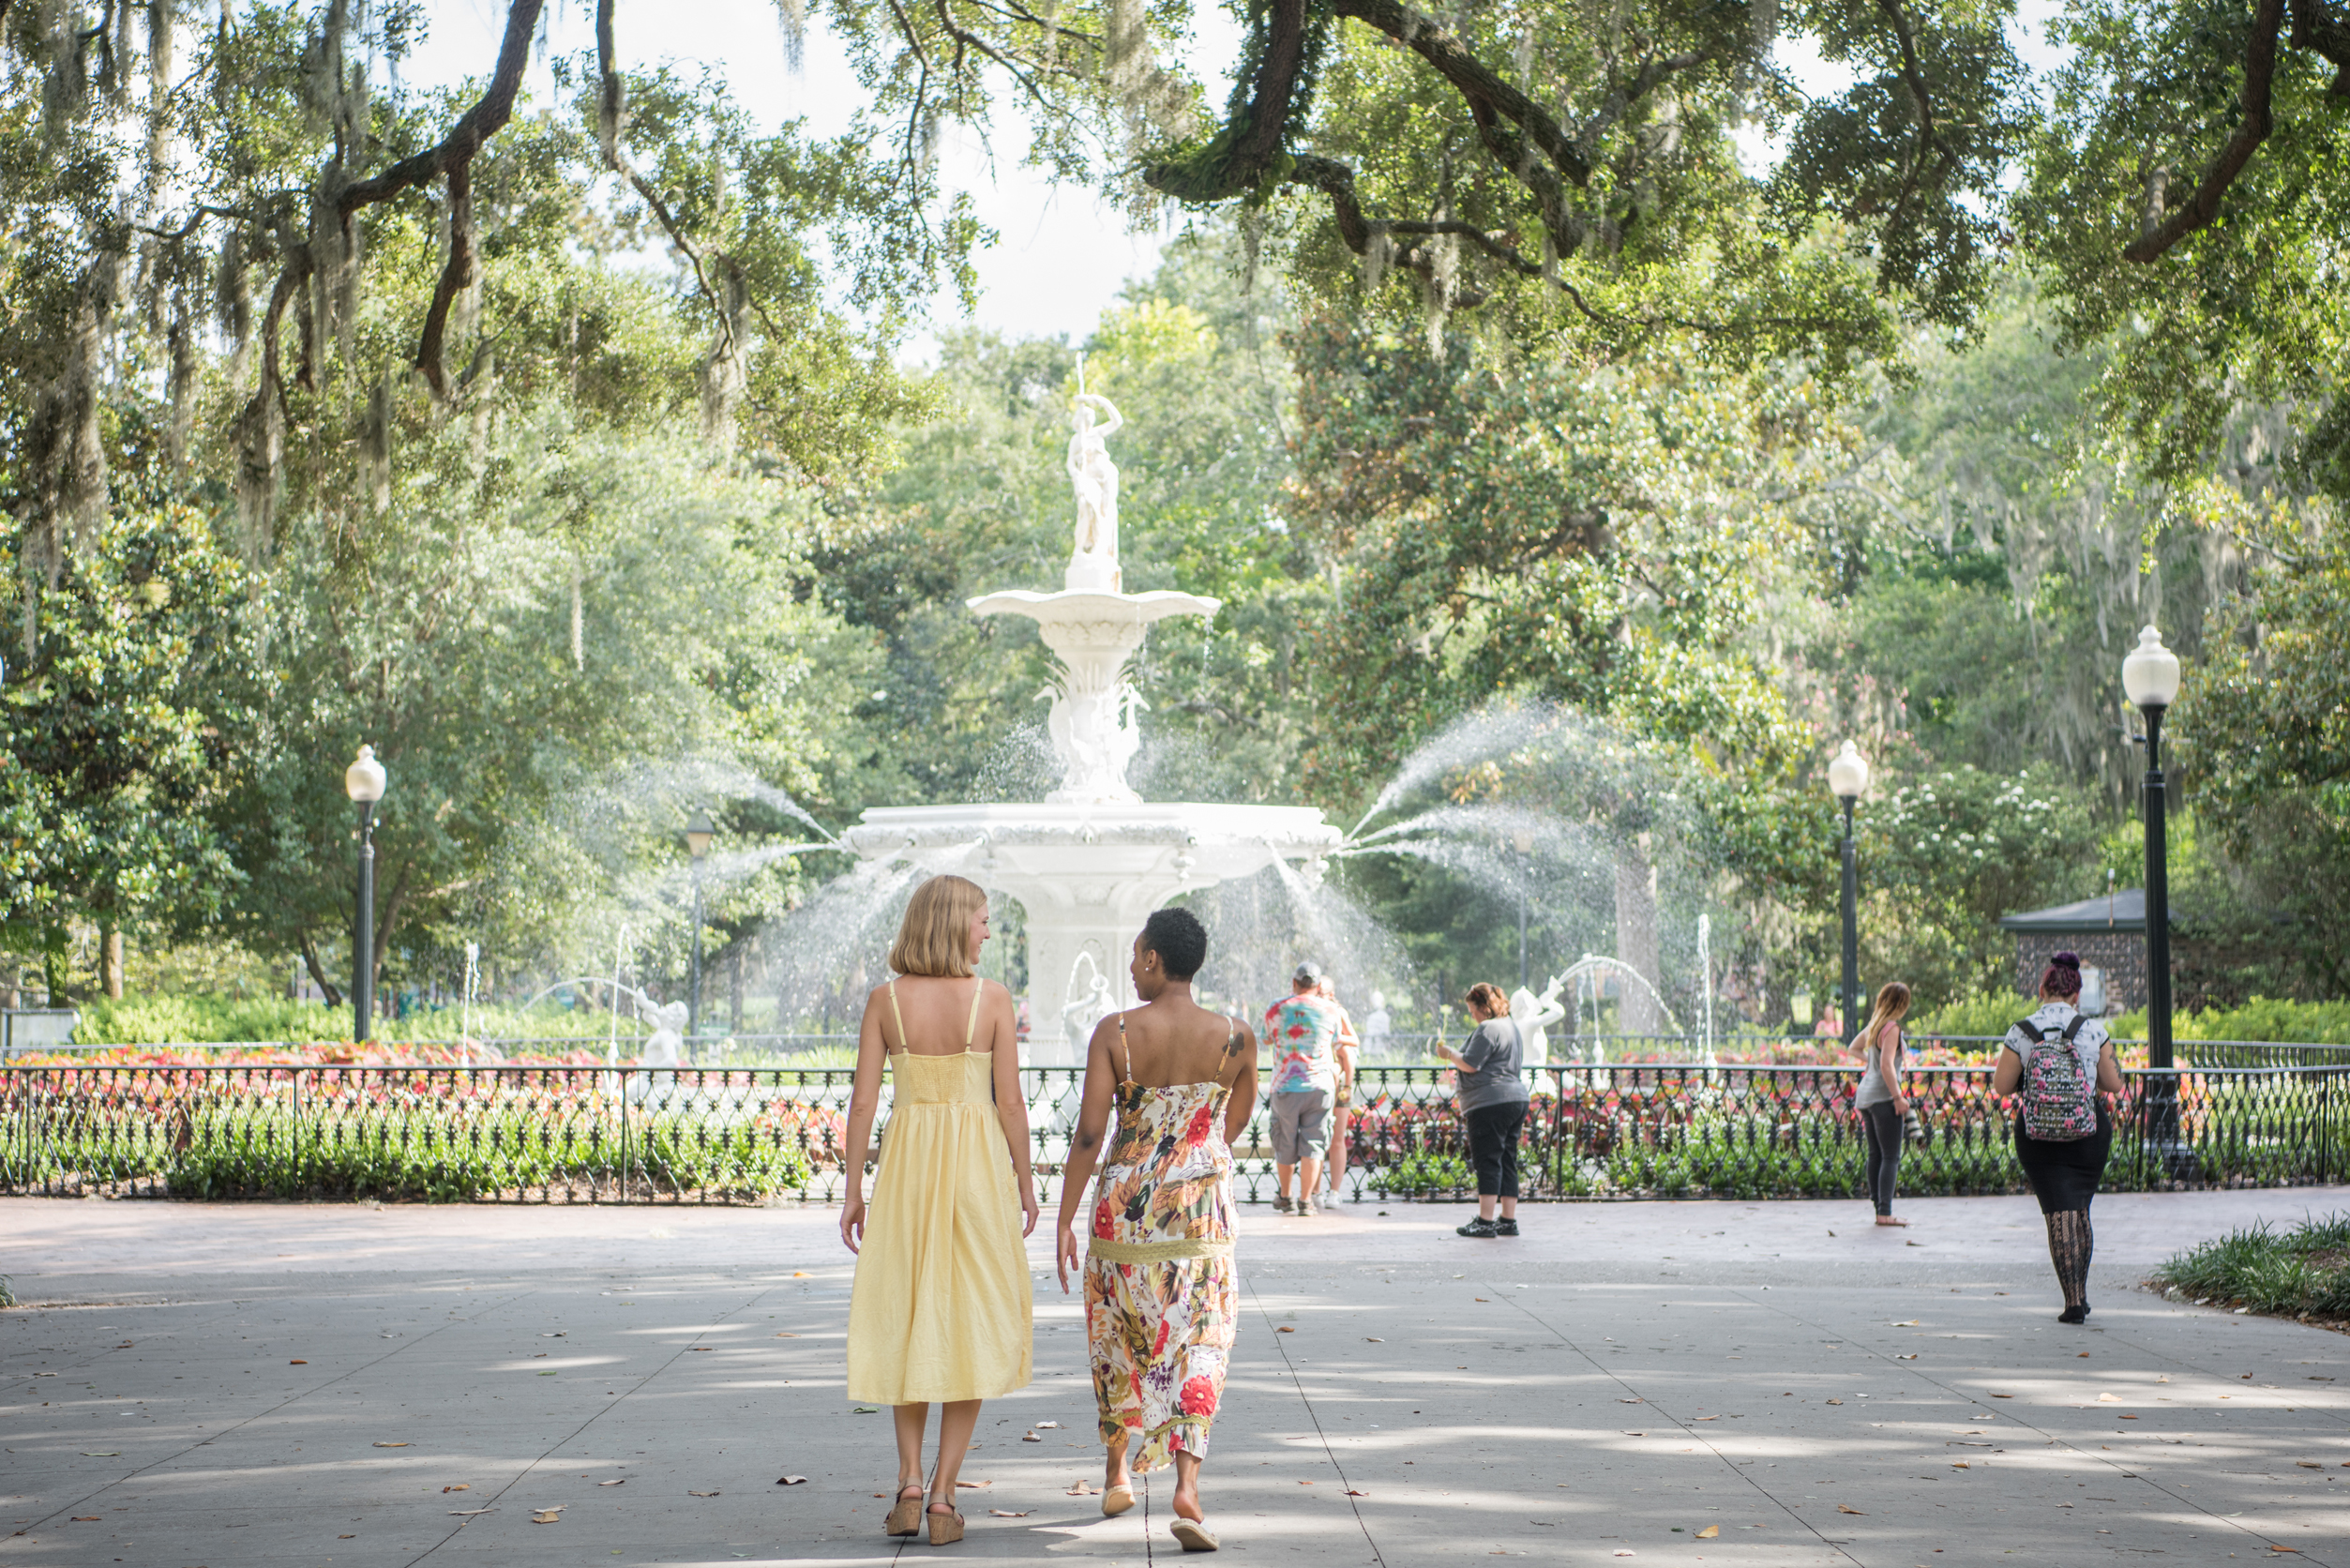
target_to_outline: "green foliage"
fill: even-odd
[[[2157,220],[2186,206],[2203,173],[2242,126],[2247,55],[2254,27],[2254,9],[2216,0],[2151,8],[2127,0],[2072,0],[2052,30],[2068,59],[2055,74],[2011,210],[2022,249],[2050,279],[2068,348],[2109,348],[2115,357],[2099,388],[2100,415],[2152,475],[2174,482],[2198,479],[2221,453],[2223,427],[2245,400],[2340,399],[2345,344],[2339,259],[2350,235],[2350,120],[2329,83],[2347,50],[2337,40],[2333,63],[2320,57],[2298,22],[2276,53],[2271,131],[2226,189],[2212,221],[2148,263],[2123,254]]]
[[[383,515],[359,537],[291,540],[262,602],[274,629],[272,667],[254,701],[275,716],[273,739],[222,814],[248,882],[235,904],[236,927],[249,945],[305,954],[329,988],[344,973],[321,949],[349,924],[350,807],[327,782],[364,738],[391,773],[378,824],[378,964],[405,948],[446,954],[483,937],[505,962],[553,963],[625,916],[683,947],[674,835],[693,797],[755,796],[746,775],[823,800],[826,772],[853,744],[826,716],[851,709],[868,660],[864,641],[793,594],[806,526],[791,501],[690,446],[586,430],[549,407],[485,442],[478,481],[466,437],[454,431],[412,460]],[[723,927],[785,905],[800,882],[788,859],[731,883],[711,917]],[[805,832],[799,823],[746,802],[728,822],[730,845]]]
[[[351,1021],[347,1008],[280,999],[250,999],[182,992],[95,1000],[82,1005],[73,1041],[79,1045],[148,1046],[185,1043],[282,1043],[294,1045],[334,1044],[349,1041]],[[528,1009],[511,1005],[475,1004],[471,1013],[473,1037],[478,1040],[605,1036],[610,1021],[607,1013],[545,1005]],[[379,1021],[374,1037],[386,1044],[458,1041],[468,1015],[451,1006]],[[624,1013],[618,1037],[628,1047],[643,1035],[644,1026]]]
[[[2350,1002],[2295,1002],[2255,996],[2238,1006],[2176,1012],[2172,1032],[2176,1040],[2317,1043],[2350,1046]],[[2111,1030],[2118,1037],[2136,1039],[2145,1037],[2147,1015],[2144,1008],[2110,1019]]]
[[[1995,1040],[2032,1010],[2033,1003],[2009,987],[1995,986],[1985,989],[1956,995],[1937,1005],[1917,1009],[1907,1026],[1911,1034],[1989,1037]],[[2117,1036],[2132,1033],[2121,1022],[2109,1020],[2109,1026]]]
[[[2350,676],[2345,676],[2340,651],[2350,641],[2350,543],[2337,528],[2309,540],[2299,559],[2279,561],[2254,573],[2249,593],[2219,616],[2205,658],[2189,665],[2173,721],[2193,767],[2195,812],[2225,852],[2248,897],[2268,915],[2258,937],[2289,949],[2324,995],[2350,995],[2350,905],[2342,895],[2350,882]]]
[[[2247,1307],[2263,1315],[2350,1318],[2350,1215],[2336,1214],[2321,1218],[2312,1216],[2284,1231],[2274,1230],[2265,1222],[2174,1254],[2155,1274],[2152,1283],[2169,1294],[2195,1298],[2200,1304]]]
[[[254,649],[247,574],[216,543],[206,519],[186,506],[158,506],[110,518],[42,596],[47,630],[32,658],[13,668],[0,698],[0,923],[29,947],[71,917],[113,927],[188,931],[217,912],[238,877],[221,837],[205,819],[242,776],[253,712],[244,698]]]
[[[160,1176],[170,1196],[182,1199],[364,1199],[435,1202],[535,1199],[550,1188],[571,1187],[616,1196],[625,1181],[635,1193],[740,1201],[805,1191],[814,1169],[792,1127],[727,1121],[705,1109],[610,1111],[544,1100],[526,1091],[463,1098],[442,1083],[341,1099],[369,1086],[313,1079],[313,1099],[299,1109],[281,1087],[261,1096],[188,1094],[184,1102],[138,1122],[58,1110],[55,1124],[41,1129],[37,1162],[19,1147],[18,1127],[0,1134],[28,1180],[87,1187]]]
[[[1862,926],[1868,949],[1866,973],[1906,980],[1926,998],[1959,996],[1996,988],[2012,973],[2013,939],[1993,923],[2002,914],[2060,901],[2063,891],[2081,885],[2096,842],[2094,824],[2080,794],[2066,789],[2050,766],[2004,776],[1964,766],[1915,775],[1874,794],[1865,812],[1858,814],[1868,894]]]
[[[1766,776],[1785,764],[1792,737],[1765,671],[1736,640],[1754,615],[1771,559],[1792,542],[1797,518],[1834,503],[1805,493],[1805,475],[1830,460],[1841,430],[1800,380],[1722,374],[1696,364],[1656,364],[1639,371],[1485,363],[1466,350],[1440,361],[1423,349],[1322,321],[1299,331],[1299,474],[1289,508],[1302,533],[1346,569],[1346,590],[1312,641],[1313,669],[1326,705],[1309,771],[1318,789],[1343,797],[1370,795],[1399,749],[1499,693],[1544,698],[1623,720],[1634,732],[1701,747],[1716,767]]]

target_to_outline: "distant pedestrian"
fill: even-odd
[[[1089,1352],[1106,1461],[1102,1513],[1121,1515],[1135,1505],[1132,1473],[1175,1465],[1171,1530],[1187,1552],[1219,1548],[1200,1501],[1199,1480],[1238,1324],[1229,1142],[1245,1128],[1256,1105],[1256,1043],[1243,1024],[1198,1007],[1190,985],[1207,952],[1208,935],[1190,912],[1167,908],[1151,914],[1135,942],[1130,973],[1141,1005],[1102,1022],[1089,1044],[1081,1108],[1065,1169],[1055,1251],[1063,1293],[1079,1266],[1077,1222],[1092,1216],[1082,1270]],[[1088,1209],[1087,1187],[1106,1139],[1109,1145]]]
[[[1353,1093],[1362,1044],[1350,1017],[1337,1001],[1332,981],[1325,974],[1318,986],[1318,993],[1339,1008],[1339,1030],[1333,1048],[1337,1068],[1326,1166],[1328,1188],[1332,1201],[1341,1198],[1348,1156],[1348,1139],[1350,1126]]]
[[[1518,1195],[1518,1138],[1531,1100],[1522,1071],[1522,1043],[1505,993],[1492,984],[1479,983],[1470,988],[1464,1001],[1476,1026],[1459,1052],[1439,1040],[1434,1048],[1461,1073],[1455,1101],[1465,1120],[1478,1190],[1479,1216],[1456,1229],[1458,1235],[1476,1238],[1518,1236],[1515,1215]]]
[[[2044,1215],[2052,1260],[2066,1303],[2058,1321],[2077,1325],[2091,1311],[2085,1293],[2093,1247],[2089,1211],[2109,1156],[2114,1124],[2103,1095],[2120,1093],[2123,1084],[2115,1049],[2103,1025],[2077,1010],[2083,981],[2077,954],[2056,953],[2040,984],[2041,1007],[2008,1031],[1995,1069],[1993,1086],[2003,1096],[2020,1093],[2015,1133],[2017,1155]]]
[[[1893,1215],[1892,1206],[1908,1108],[1899,1072],[1904,1037],[1901,1023],[1911,1004],[1911,988],[1898,981],[1886,984],[1877,993],[1870,1018],[1854,1042],[1865,1063],[1856,1099],[1867,1140],[1866,1183],[1878,1226],[1905,1227],[1909,1223]]]
[[[1319,992],[1324,972],[1312,961],[1298,964],[1292,975],[1293,995],[1265,1010],[1262,1036],[1274,1060],[1268,1110],[1276,1168],[1276,1212],[1313,1215],[1317,1211],[1317,1191],[1328,1141],[1338,1080],[1337,1041],[1345,1015],[1335,1003]],[[1301,1178],[1294,1201],[1291,1197],[1292,1176]]]
[[[989,928],[986,893],[965,878],[938,875],[915,890],[888,958],[896,978],[869,995],[861,1031],[848,1126],[849,1184],[840,1224],[844,1243],[857,1255],[845,1346],[846,1391],[852,1400],[894,1407],[899,1481],[884,1530],[895,1537],[927,1531],[933,1545],[962,1540],[965,1522],[956,1502],[958,1470],[971,1445],[981,1402],[1027,1385],[1032,1380],[1032,1284],[1022,1239],[1036,1222],[1029,1130],[1017,1065],[1014,1001],[1006,988],[973,972]],[[861,1174],[886,1062],[896,1101],[868,1209]],[[929,1403],[941,1403],[938,1458],[926,1515],[923,1445]]]

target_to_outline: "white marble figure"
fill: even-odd
[[[1067,447],[1066,468],[1077,494],[1075,547],[1064,576],[1067,589],[1115,593],[1122,592],[1118,528],[1120,474],[1106,446],[1107,438],[1123,428],[1122,415],[1107,398],[1084,391],[1083,362],[1078,356],[1078,392],[1073,411],[1073,432]],[[1107,415],[1107,424],[1095,424],[1094,407]]]
[[[1567,1010],[1559,998],[1566,983],[1564,977],[1554,975],[1548,981],[1544,991],[1539,997],[1526,987],[1519,988],[1511,997],[1511,1018],[1518,1023],[1521,1039],[1521,1062],[1526,1066],[1544,1065],[1548,1062],[1546,1026],[1565,1019]]]
[[[1362,1035],[1366,1053],[1376,1058],[1384,1055],[1391,1041],[1393,1023],[1382,990],[1374,989],[1370,994],[1371,1010],[1364,1020]]]
[[[654,1005],[648,1012],[655,1028],[640,1059],[640,1065],[651,1067],[673,1067],[679,1064],[683,1039],[682,1031],[689,1018],[689,1008],[684,1001]]]
[[[668,1104],[676,1093],[675,1074],[672,1070],[679,1065],[683,1039],[682,1031],[689,1019],[689,1007],[680,1001],[645,1007],[640,1003],[640,1014],[650,1018],[655,1027],[639,1059],[639,1066],[665,1069],[649,1074],[629,1074],[625,1096],[633,1103]]]

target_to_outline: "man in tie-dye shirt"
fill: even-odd
[[[1262,1036],[1274,1056],[1271,1091],[1271,1117],[1277,1181],[1276,1212],[1316,1214],[1316,1192],[1327,1146],[1338,1073],[1335,1047],[1346,1021],[1336,1002],[1318,992],[1324,974],[1311,961],[1301,963],[1292,975],[1293,995],[1266,1009]],[[1290,1198],[1293,1174],[1303,1177],[1296,1199]]]

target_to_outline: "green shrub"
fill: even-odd
[[[2156,1272],[2152,1282],[2169,1291],[2212,1304],[2247,1307],[2267,1315],[2350,1317],[2350,1214],[2336,1214],[2322,1219],[2311,1218],[2282,1233],[2262,1223],[2176,1254]]]
[[[1951,1002],[1920,1016],[1909,1025],[1911,1033],[1970,1036],[2000,1036],[2033,1009],[2033,1003],[2018,994],[2003,992],[1981,992]]]
[[[2322,1043],[2350,1045],[2350,1002],[2300,1003],[2255,997],[2239,1007],[2176,1014],[2172,1032],[2176,1040]],[[2142,1009],[2108,1020],[2116,1036],[2122,1038],[2144,1038],[2147,1023],[2147,1013]]]
[[[1381,1170],[1371,1180],[1371,1188],[1378,1196],[1423,1196],[1474,1188],[1474,1180],[1468,1162],[1463,1156],[1421,1151],[1409,1154],[1393,1166]]]
[[[278,998],[256,999],[188,994],[136,997],[83,1003],[73,1040],[80,1045],[155,1046],[180,1043],[236,1043],[337,1044],[350,1041],[350,1007],[332,1007]],[[605,1035],[611,1024],[608,1014],[542,1004],[526,1011],[509,1006],[475,1006],[470,1015],[474,1038],[489,1040]],[[382,1042],[456,1042],[468,1015],[455,1007],[445,1007],[399,1019],[380,1019],[373,1037]],[[618,1033],[624,1043],[642,1037],[646,1031],[639,1022],[624,1017]]]

